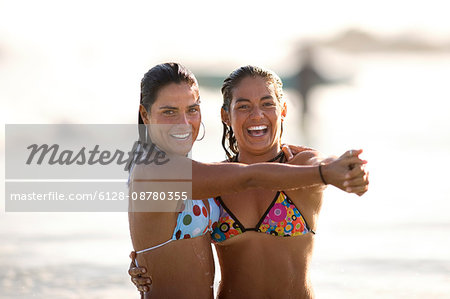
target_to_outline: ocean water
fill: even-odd
[[[349,84],[325,86],[316,89],[311,113],[308,120],[309,132],[307,136],[300,132],[295,91],[288,91],[288,115],[285,126],[284,141],[311,146],[327,154],[339,155],[352,148],[363,148],[365,158],[369,159],[370,191],[362,197],[344,193],[331,187],[326,190],[325,199],[317,230],[316,243],[311,272],[317,298],[450,298],[450,188],[448,172],[450,165],[450,92],[447,81],[450,76],[450,55],[372,54],[352,57],[353,80]],[[0,219],[0,298],[137,298],[137,293],[129,280],[127,272],[131,247],[126,213],[2,213]],[[205,139],[194,146],[193,157],[202,161],[218,161],[224,158],[220,145],[221,125],[219,121],[220,95],[219,91],[203,89],[202,94],[202,112],[207,131]]]

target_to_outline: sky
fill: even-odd
[[[385,0],[367,2],[353,0],[333,1],[212,1],[108,1],[0,0],[0,96],[1,118],[8,123],[86,122],[90,123],[101,122],[114,118],[120,123],[129,121],[120,118],[124,111],[120,106],[124,99],[138,96],[138,84],[143,73],[155,64],[167,61],[178,61],[193,69],[224,75],[240,65],[251,64],[267,67],[281,74],[289,68],[299,40],[326,39],[351,28],[367,31],[375,35],[390,37],[402,34],[408,34],[433,41],[450,43],[450,20],[448,16],[445,1],[389,1]],[[117,106],[117,109],[109,109],[109,115],[85,111],[90,104],[90,111],[103,111],[106,105]]]
[[[56,54],[61,51],[78,52],[87,58],[108,55],[115,55],[125,52],[155,58],[184,54],[192,61],[217,58],[233,60],[257,56],[257,60],[272,59],[286,53],[286,44],[295,38],[325,38],[348,28],[360,28],[379,35],[394,35],[400,33],[418,34],[430,39],[441,39],[450,38],[450,23],[447,13],[445,1],[358,1],[354,0],[334,1],[285,1],[279,2],[263,0],[259,1],[133,1],[122,2],[116,1],[22,1],[4,1],[0,2],[0,37],[2,41],[2,52],[26,51],[21,47],[33,47],[34,51]]]

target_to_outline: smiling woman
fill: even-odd
[[[286,114],[286,104],[279,101],[275,86],[262,77],[259,76],[255,77],[246,77],[241,80],[239,85],[233,88],[233,95],[236,99],[228,105],[224,104],[222,111],[222,121],[230,128],[242,128],[242,130],[233,130],[235,140],[240,140],[239,147],[241,150],[249,147],[255,147],[255,151],[252,156],[260,154],[263,155],[262,159],[266,161],[275,156],[281,146],[281,140],[277,137],[282,135],[282,122]],[[275,150],[268,151],[269,147]]]
[[[171,153],[182,155],[190,151],[193,142],[197,137],[201,121],[199,91],[197,86],[186,83],[170,83],[159,91],[157,100],[152,104],[152,108],[149,113],[143,104],[140,105],[140,112],[144,123],[148,125],[149,133],[152,137],[153,142],[155,142],[161,150]]]

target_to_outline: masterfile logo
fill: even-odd
[[[129,211],[129,207],[138,212],[160,211],[175,211],[179,205],[172,203],[190,199],[192,192],[192,165],[188,155],[180,157],[168,154],[151,142],[141,142],[138,133],[141,125],[76,125],[72,124],[48,125],[5,125],[5,212],[85,211]],[[127,189],[132,182],[136,191],[132,192]],[[133,174],[133,168],[139,169],[139,175]],[[159,128],[163,133],[167,128]]]

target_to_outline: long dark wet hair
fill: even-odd
[[[234,70],[224,81],[221,91],[223,96],[223,103],[222,107],[226,112],[230,112],[230,106],[232,101],[233,91],[242,80],[247,77],[253,77],[260,76],[268,82],[274,85],[275,89],[275,94],[280,104],[284,97],[282,87],[282,80],[272,71],[255,66],[247,65]],[[229,161],[236,161],[239,151],[237,142],[232,128],[222,121],[223,127],[222,146]],[[283,130],[283,126],[281,126],[281,135]]]

